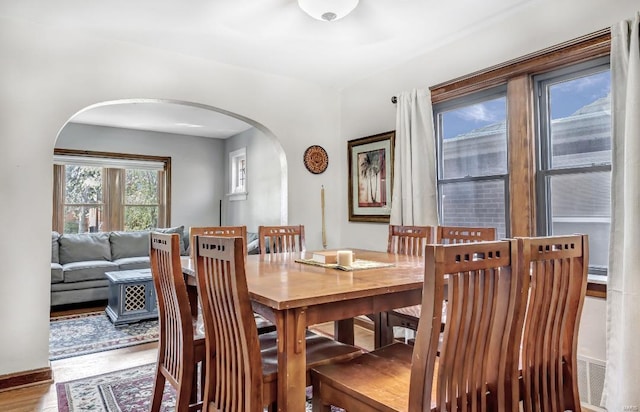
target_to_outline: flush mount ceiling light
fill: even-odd
[[[340,19],[352,12],[358,4],[360,0],[298,0],[299,7],[312,17],[319,20],[326,21],[332,21]]]

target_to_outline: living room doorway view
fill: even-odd
[[[53,209],[52,224],[50,358],[57,380],[77,379],[77,373],[91,374],[96,371],[79,371],[73,365],[83,356],[98,356],[90,362],[100,364],[100,357],[115,349],[123,350],[117,361],[109,360],[105,368],[114,370],[155,361],[158,333],[156,296],[149,267],[149,232],[153,230],[180,234],[180,253],[186,257],[190,254],[189,227],[246,225],[249,243],[260,225],[279,225],[287,222],[287,161],[280,142],[265,126],[236,114],[196,103],[136,99],[101,103],[85,108],[70,119],[61,130],[56,141],[53,159]]]

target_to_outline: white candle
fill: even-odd
[[[322,229],[322,244],[324,249],[328,248],[327,247],[326,233],[325,216],[325,203],[324,186],[321,186],[321,207]]]
[[[337,251],[337,263],[339,266],[350,267],[352,266],[353,260],[353,255],[352,251],[348,250],[340,250],[342,251]]]

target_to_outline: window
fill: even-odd
[[[536,192],[538,196],[538,230],[540,234],[557,235],[577,233],[589,234],[590,252],[590,273],[606,275],[608,260],[608,249],[611,212],[610,208],[611,194],[611,85],[608,58],[574,66],[535,77],[534,81],[537,98],[538,142],[538,172]]]
[[[593,296],[606,297],[606,283],[595,284],[594,274],[607,274],[610,215],[611,136],[610,123],[610,84],[608,63],[611,41],[609,29],[604,30],[432,87],[431,93],[439,145],[437,151],[439,172],[438,180],[442,224],[469,225],[473,222],[490,225],[502,205],[505,209],[504,232],[496,222],[500,236],[528,236],[575,233],[588,233],[590,238],[590,282],[586,293]],[[470,114],[487,119],[485,123],[471,124],[468,118]],[[449,203],[454,194],[459,195],[455,202]],[[495,95],[502,87],[507,93]],[[491,193],[491,197],[483,198],[484,193]]]
[[[491,91],[478,93],[438,105],[434,107],[438,153],[438,190],[440,214],[442,225],[496,227],[499,237],[507,236],[508,182],[507,142],[506,115],[507,111],[506,88],[502,87]]]
[[[229,156],[230,174],[230,200],[242,200],[246,199],[247,188],[246,159],[246,147],[230,152]]]
[[[62,165],[64,172],[64,227],[61,233],[76,233],[95,232],[100,231],[103,225],[104,206],[103,199],[103,187],[102,168],[96,167],[66,164]]]
[[[54,158],[54,206],[53,229],[62,233],[80,233],[119,230],[135,231],[168,226],[168,173],[170,169],[170,159],[145,156],[84,152],[57,149]]]

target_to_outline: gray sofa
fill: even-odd
[[[51,280],[51,306],[108,299],[108,281],[104,273],[113,271],[149,268],[149,231],[127,232],[116,231],[108,232],[77,234],[60,234],[52,231]],[[182,255],[188,255],[189,247],[189,240],[184,231],[184,226],[171,228],[153,229],[160,232],[180,234],[181,238],[180,246]]]

